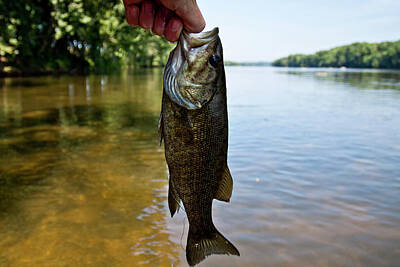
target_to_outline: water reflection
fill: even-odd
[[[164,157],[157,144],[156,135],[158,114],[155,102],[146,102],[137,94],[129,90],[117,89],[118,84],[107,85],[105,77],[62,77],[51,79],[50,88],[34,82],[6,80],[2,95],[0,128],[0,265],[27,265],[31,266],[58,265],[131,266],[137,264],[143,264],[168,266],[179,263],[179,250],[170,240],[170,234],[166,224],[167,219],[165,206],[167,178]],[[136,86],[142,95],[151,94],[157,96],[161,81],[151,79],[150,83]],[[150,73],[141,78],[149,79]]]
[[[300,68],[287,68],[284,70],[278,72],[291,75],[296,75],[324,81],[344,83],[354,87],[360,88],[373,89],[400,89],[400,71],[392,70],[384,71],[386,70],[358,70],[348,69],[344,70],[332,69],[326,68],[328,69],[320,68],[316,69],[304,68],[300,69]]]
[[[397,72],[385,72],[318,69],[312,70],[271,68],[227,67],[230,139],[228,161],[235,183],[231,203],[214,202],[213,217],[216,224],[240,250],[242,257],[211,256],[198,266],[394,266],[399,262],[400,232],[400,127],[400,78]],[[157,126],[161,100],[162,70],[138,70],[122,76],[48,77],[0,79],[0,154],[0,266],[55,266],[59,265],[128,266],[142,265],[159,266],[186,266],[185,245],[188,225],[183,211],[170,218],[166,203],[167,189],[167,172],[163,152],[157,144]]]

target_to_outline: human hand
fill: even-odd
[[[164,37],[169,41],[173,42],[177,40],[183,28],[189,32],[201,32],[205,26],[205,22],[203,17],[195,0],[123,0],[125,8],[127,22],[133,26],[139,26],[146,29],[151,29],[153,33]]]

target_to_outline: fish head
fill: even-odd
[[[199,109],[211,100],[216,92],[221,86],[225,86],[225,81],[223,59],[222,45],[218,35],[219,29],[215,28],[209,32],[195,33],[188,33],[184,30],[179,39],[177,46],[171,54],[164,75],[164,84],[167,93],[174,102],[188,109]]]

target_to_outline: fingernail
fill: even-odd
[[[142,10],[140,13],[140,23],[142,27],[146,29],[150,29],[153,27],[154,17],[154,11],[153,6],[149,1],[145,1],[142,5]]]
[[[181,26],[181,23],[179,21],[175,20],[172,22],[171,29],[173,32],[177,32]]]
[[[131,16],[137,16],[138,15],[137,8],[132,6],[132,7],[129,8],[129,12]]]

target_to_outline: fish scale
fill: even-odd
[[[183,203],[189,222],[189,230],[186,251],[186,257],[189,265],[196,265],[211,254],[224,254],[239,255],[239,251],[215,227],[212,220],[212,203],[214,199],[229,202],[232,192],[233,183],[227,163],[228,135],[228,123],[225,76],[221,43],[218,33],[218,27],[210,31],[197,34],[189,34],[183,31],[175,48],[171,53],[164,71],[164,87],[159,128],[160,140],[164,140],[165,150],[165,155],[169,171],[169,185],[168,202],[172,217],[179,208],[179,200]],[[220,62],[209,62],[219,58]]]

